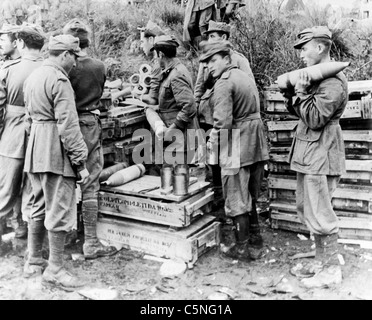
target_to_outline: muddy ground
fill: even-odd
[[[164,277],[160,275],[161,262],[144,259],[143,253],[123,249],[114,256],[89,261],[71,259],[77,253],[82,253],[82,234],[76,241],[66,247],[65,266],[72,272],[87,281],[87,291],[67,292],[60,290],[42,288],[41,278],[25,279],[21,276],[27,240],[11,239],[13,250],[6,256],[0,259],[0,300],[85,300],[89,299],[106,300],[203,300],[211,299],[260,300],[372,300],[372,251],[362,249],[358,246],[339,244],[340,251],[346,263],[342,268],[344,278],[342,284],[330,288],[309,290],[301,287],[299,280],[289,273],[290,268],[300,261],[289,259],[294,253],[308,252],[313,244],[311,239],[301,240],[297,233],[271,229],[267,214],[267,198],[263,196],[260,207],[261,213],[260,221],[264,240],[266,255],[260,260],[248,263],[233,261],[222,256],[219,249],[215,247],[200,257],[193,268],[180,275],[173,277]],[[222,223],[222,243],[231,244],[231,225]],[[222,211],[212,213],[221,219]]]

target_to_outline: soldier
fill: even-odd
[[[53,286],[69,290],[83,286],[83,282],[68,272],[63,266],[64,250],[66,235],[72,229],[76,216],[76,197],[75,192],[76,176],[80,179],[78,183],[85,184],[88,179],[89,175],[86,165],[88,150],[79,127],[79,122],[74,99],[74,92],[68,79],[68,74],[76,64],[76,57],[86,55],[79,49],[79,39],[69,35],[54,36],[49,39],[49,58],[45,60],[42,66],[34,71],[26,81],[24,86],[26,110],[26,122],[31,126],[26,128],[29,136],[25,160],[25,172],[29,173],[35,199],[29,222],[32,231],[29,235],[28,248],[28,257],[24,269],[26,274],[41,274],[47,264],[42,257],[42,250],[45,228],[48,232],[49,246],[49,254],[48,265],[42,276],[42,283],[47,286]]]
[[[2,129],[0,133],[0,246],[1,244],[2,227],[5,219],[13,210],[12,225],[15,230],[15,238],[23,238],[27,236],[27,224],[23,221],[21,208],[22,198],[26,204],[30,198],[25,187],[23,196],[21,196],[23,183],[27,186],[27,181],[23,179],[23,171],[25,151],[26,144],[24,132],[24,121],[25,111],[23,89],[23,85],[25,80],[33,70],[41,65],[42,59],[40,55],[40,51],[44,44],[44,38],[41,30],[27,26],[20,29],[17,27],[16,29],[9,27],[2,36],[1,46],[4,53],[15,60],[8,60],[0,72],[0,109],[2,116],[0,122],[0,126]],[[18,58],[19,51],[22,51],[23,59]],[[17,36],[18,40],[12,41],[15,33]]]
[[[347,104],[348,98],[348,86],[346,77],[342,72],[334,76],[319,82],[312,82],[307,72],[303,70],[294,89],[283,91],[288,111],[300,118],[290,154],[291,169],[297,172],[297,189],[296,194],[297,212],[302,222],[306,224],[315,239],[316,249],[315,261],[306,265],[295,266],[290,272],[299,277],[311,277],[302,281],[308,287],[328,286],[342,281],[342,274],[337,255],[338,251],[337,243],[339,227],[338,220],[332,205],[332,195],[336,188],[341,175],[345,173],[345,152],[342,132],[339,122]],[[317,26],[302,31],[298,36],[298,41],[294,44],[295,49],[301,50],[301,58],[308,67],[331,61],[330,52],[332,41],[332,34],[328,28],[323,26]]]
[[[183,41],[189,43],[191,47],[194,51],[198,51],[199,44],[202,39],[207,28],[210,20],[216,20],[216,11],[215,0],[190,0],[187,4],[185,15],[183,30]]]
[[[214,121],[207,146],[207,150],[214,150],[219,145],[219,161],[221,168],[221,175],[225,205],[225,212],[228,217],[232,218],[235,228],[236,244],[225,254],[229,257],[246,261],[260,258],[262,254],[261,248],[251,247],[249,243],[249,219],[256,214],[255,201],[258,197],[263,176],[265,162],[269,159],[263,125],[260,114],[260,106],[258,90],[252,78],[232,64],[232,53],[229,42],[210,42],[204,46],[200,61],[207,63],[209,72],[215,81],[213,94],[210,98],[213,105],[213,117]],[[236,163],[228,161],[227,155],[234,150],[240,149],[240,154]]]
[[[217,9],[219,10],[218,15],[219,13],[219,21],[227,23],[230,23],[231,18],[233,20],[236,15],[239,8],[245,6],[244,0],[217,0]]]
[[[165,145],[169,146],[172,139],[176,136],[183,135],[184,140],[179,139],[172,143],[172,150],[165,149],[164,154],[165,165],[190,164],[193,159],[187,159],[188,143],[187,135],[190,129],[198,129],[196,118],[196,112],[191,75],[185,67],[176,56],[178,44],[176,40],[171,36],[163,35],[156,38],[154,46],[151,50],[155,50],[159,59],[159,64],[163,71],[161,80],[159,86],[159,95],[154,101],[155,104],[159,104],[158,112],[166,127],[164,134]]]
[[[88,157],[86,165],[90,175],[86,183],[81,185],[82,199],[82,214],[84,226],[84,240],[83,251],[86,259],[95,259],[99,257],[115,254],[117,251],[113,246],[105,246],[98,240],[96,232],[98,213],[98,193],[100,188],[99,177],[104,165],[103,146],[102,148],[101,134],[102,130],[100,120],[99,102],[102,96],[106,79],[106,69],[103,62],[86,56],[86,50],[89,46],[89,32],[87,26],[77,19],[73,19],[66,24],[62,32],[80,39],[80,48],[85,55],[77,59],[76,66],[69,74],[70,81],[75,93],[75,99],[79,120],[80,128],[86,144],[88,148]]]
[[[8,60],[12,60],[11,64],[15,62],[15,60],[20,60],[21,57],[16,44],[16,34],[19,29],[19,26],[8,24],[4,24],[1,29],[0,32],[0,52],[3,57],[4,57],[5,61]],[[1,66],[4,67],[6,66],[6,63]]]
[[[214,121],[213,116],[213,105],[210,100],[211,96],[213,95],[215,78],[211,76],[206,63],[200,63],[196,82],[194,94],[197,106],[199,123],[201,128],[207,131],[213,128]],[[229,25],[223,22],[218,22],[210,21],[207,33],[208,37],[208,43],[221,43],[229,39],[231,31],[231,29]],[[260,232],[259,222],[256,207],[256,199],[254,197],[250,219],[250,240],[250,244],[260,249],[263,245],[263,241]],[[220,208],[223,204],[222,186],[221,175],[221,169],[219,165],[210,165],[212,173],[213,185],[215,193],[215,199],[214,208]],[[245,73],[252,79],[255,85],[255,79],[248,60],[246,57],[231,48],[231,54],[232,64],[236,66]]]

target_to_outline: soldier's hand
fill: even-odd
[[[308,92],[308,88],[310,87],[311,83],[311,79],[307,71],[303,70],[301,71],[300,71],[298,80],[295,87],[295,92],[298,93],[307,94]]]
[[[79,184],[83,184],[83,186],[86,182],[87,183],[88,178],[90,174],[88,170],[86,169],[83,170],[78,172],[78,176],[79,180],[76,182]]]

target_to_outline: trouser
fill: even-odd
[[[30,173],[29,177],[32,185],[34,197],[34,202],[30,218],[36,220],[44,220],[45,227],[48,231],[57,232],[70,232],[74,226],[77,212],[76,203],[76,195],[75,191],[76,183],[76,178],[67,178],[60,175],[49,173]]]
[[[208,165],[212,173],[212,177],[213,185],[215,188],[222,188],[221,169],[221,168],[218,164],[216,165]],[[204,133],[206,133],[213,128],[213,125],[211,125],[207,123],[200,123],[200,128],[206,132]],[[208,136],[206,136],[206,141],[207,143],[210,137]]]
[[[96,240],[96,228],[98,213],[98,193],[100,188],[99,177],[102,171],[104,164],[104,160],[102,144],[101,142],[102,132],[99,116],[91,113],[79,114],[79,124],[83,137],[88,149],[88,156],[86,164],[86,167],[90,174],[87,183],[81,185],[82,211],[84,226],[85,241],[90,240]]]
[[[216,9],[214,5],[211,6],[201,11],[193,11],[188,25],[188,29],[190,34],[191,39],[194,39],[199,36],[204,36],[204,32],[206,32],[208,28],[209,21],[212,20],[216,20]]]
[[[306,224],[311,233],[318,235],[326,235],[338,233],[339,229],[338,224],[338,219],[333,209],[332,202],[332,196],[337,187],[340,178],[339,176],[311,175],[297,173],[297,196],[296,198],[297,212],[302,223]]]
[[[13,211],[13,219],[17,220],[22,218],[21,207],[21,197],[25,196],[26,200],[28,196],[26,192],[28,189],[22,192],[22,183],[23,175],[24,159],[16,159],[3,156],[0,156],[0,220],[2,221]]]
[[[254,164],[240,168],[238,174],[229,175],[227,169],[222,169],[222,180],[223,192],[225,200],[225,212],[228,217],[235,217],[247,213],[251,214],[254,208],[256,202],[259,196],[264,170],[264,162],[259,162]]]

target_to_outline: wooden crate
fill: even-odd
[[[189,226],[196,218],[210,212],[212,203],[215,195],[211,189],[207,189],[200,192],[184,201],[179,203],[173,202],[168,202],[135,196],[125,195],[103,191],[99,191],[99,211],[107,215],[126,218],[180,228]]]
[[[372,187],[361,185],[356,186],[347,184],[340,184],[333,194],[332,204],[335,210],[343,210],[364,213],[372,213]],[[268,179],[268,184],[270,195],[272,200],[281,199],[284,193],[290,201],[295,199],[295,192],[297,187],[297,183],[295,177],[291,176],[270,175]]]
[[[339,216],[339,238],[345,239],[349,239],[371,241],[372,239],[372,217],[366,218],[351,218]],[[310,233],[306,225],[302,224],[298,216],[293,214],[287,214],[273,211],[271,214],[271,225],[273,229],[279,229],[308,234]]]
[[[97,224],[97,234],[98,238],[105,241],[119,249],[124,248],[141,252],[164,258],[185,261],[191,268],[199,257],[213,247],[219,246],[221,237],[220,223],[215,221],[215,218],[208,215],[201,218],[188,227],[177,231],[171,229],[167,227],[141,222],[134,222],[128,219],[110,218],[100,214]]]
[[[189,226],[196,217],[210,212],[212,203],[214,198],[214,192],[209,188],[211,183],[205,182],[200,182],[195,178],[190,178],[190,185],[188,195],[182,196],[178,196],[172,194],[163,195],[160,189],[161,181],[161,177],[146,175],[142,177],[119,187],[114,187],[102,186],[99,195],[99,211],[106,214],[160,224],[179,228]],[[141,193],[144,189],[158,188],[145,193]]]
[[[346,155],[348,159],[372,160],[372,130],[343,130],[343,134],[345,145],[345,149]]]
[[[296,121],[268,121],[267,123],[269,134],[268,132],[270,142],[275,143],[287,144],[291,144],[295,133],[295,129],[298,123],[297,119]]]
[[[140,115],[135,117],[127,119],[125,118],[116,118],[115,121],[115,128],[114,135],[116,139],[127,137],[133,134],[136,130],[140,129],[145,128],[146,115]]]
[[[107,118],[108,119],[101,119],[102,131],[102,140],[107,140],[112,139],[114,138],[115,126],[115,121]]]
[[[346,170],[347,170],[346,174],[342,176],[341,182],[344,183],[350,184],[371,185],[372,181],[372,160],[346,160]]]

